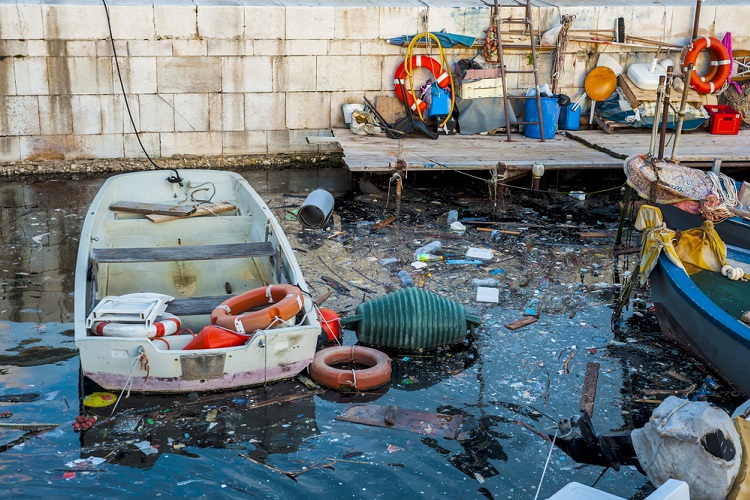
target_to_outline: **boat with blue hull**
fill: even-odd
[[[735,389],[750,397],[750,327],[741,321],[742,314],[750,308],[750,283],[742,280],[733,281],[718,273],[706,270],[690,275],[671,261],[663,252],[649,278],[656,314],[663,334],[680,344],[705,363]],[[727,260],[731,265],[750,270],[750,250],[727,245]]]

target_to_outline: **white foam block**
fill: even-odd
[[[493,251],[490,249],[478,248],[474,247],[470,247],[466,253],[466,259],[476,259],[488,261],[493,259]]]
[[[479,302],[499,303],[499,289],[492,287],[478,287],[477,292],[477,296],[476,300]]]

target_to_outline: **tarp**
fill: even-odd
[[[476,41],[476,37],[472,37],[464,35],[448,33],[441,31],[439,32],[429,32],[439,40],[442,47],[445,48],[449,48],[459,44],[470,48]],[[391,38],[389,39],[389,43],[400,46],[409,43],[412,39],[419,35],[407,35]]]
[[[468,135],[481,133],[505,127],[506,125],[504,105],[502,97],[487,97],[485,98],[462,99],[456,98],[456,107],[458,110],[458,122],[461,135]],[[509,107],[510,123],[517,121],[514,113],[512,107]]]

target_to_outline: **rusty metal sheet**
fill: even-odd
[[[589,417],[593,416],[594,402],[596,395],[599,370],[600,365],[596,362],[587,362],[580,408],[580,411],[587,413]]]
[[[336,419],[361,424],[405,430],[423,435],[436,436],[459,441],[464,440],[465,436],[461,433],[462,415],[449,415],[416,410],[399,408],[394,406],[385,406],[370,404],[355,404],[349,406],[343,414],[336,417]]]
[[[184,380],[197,380],[215,378],[219,378],[224,374],[225,353],[218,353],[214,354],[205,354],[190,356],[185,356],[181,357],[181,367]]]

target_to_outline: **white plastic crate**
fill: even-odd
[[[466,99],[486,97],[503,97],[502,86],[502,79],[498,77],[499,78],[487,78],[469,81],[464,80],[461,84],[458,91],[458,95],[462,98]]]

